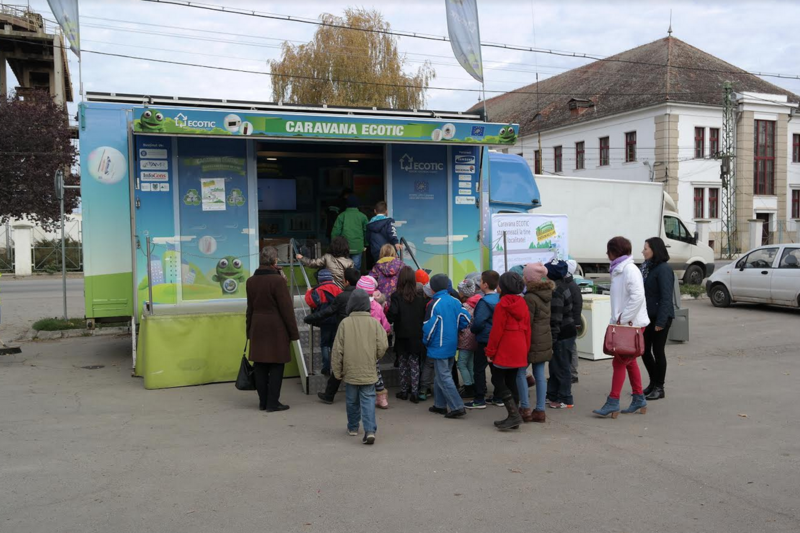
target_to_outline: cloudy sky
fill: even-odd
[[[316,26],[135,0],[80,0],[85,91],[118,92],[266,101],[272,101],[267,59],[279,58],[281,42],[303,43],[311,39]],[[666,36],[671,10],[674,36],[748,71],[800,75],[800,39],[795,25],[777,21],[800,21],[800,2],[680,2],[650,1],[626,2],[515,0],[496,1],[478,0],[482,41],[514,44],[608,56]],[[447,35],[444,0],[363,1],[358,3],[337,0],[284,2],[233,0],[203,0],[207,3],[315,19],[323,12],[341,14],[349,4],[380,10],[393,29],[437,35]],[[398,48],[406,54],[408,71],[417,69],[423,61],[430,61],[437,75],[428,94],[428,109],[463,110],[478,101],[478,93],[458,90],[480,87],[454,60],[449,43],[400,37]],[[534,83],[537,70],[541,80],[589,62],[553,55],[483,48],[488,96]],[[265,74],[234,73],[195,67],[170,65],[93,54],[88,51],[103,52],[249,70]],[[768,81],[800,94],[800,81],[766,77]],[[30,0],[31,7],[52,19],[46,0]],[[78,66],[72,55],[71,66],[77,94]],[[25,4],[26,0],[6,3]]]

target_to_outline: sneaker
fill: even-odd
[[[324,403],[329,405],[333,403],[333,398],[328,397],[324,392],[319,392],[317,395],[320,400]]]
[[[358,430],[349,430],[348,428],[348,435],[351,436],[357,436],[358,434]]]
[[[474,401],[467,402],[466,401],[464,405],[466,409],[485,409],[487,405],[485,401],[481,400],[472,400]]]
[[[429,412],[442,415],[446,415],[447,413],[447,408],[441,408],[434,406],[429,407]]]
[[[486,399],[486,403],[495,406],[500,407],[504,407],[505,405],[502,399],[493,397],[492,398],[488,398]]]
[[[418,400],[421,401],[426,401],[427,399],[427,395],[424,393],[420,393],[418,396]]]
[[[370,445],[371,445],[375,443],[376,438],[374,433],[366,433],[363,438],[362,440],[363,444]]]
[[[562,402],[549,402],[548,406],[553,409],[572,409],[574,406],[574,404],[566,404]]]
[[[409,400],[411,403],[418,404],[420,400],[420,398],[418,394],[414,394],[412,392],[409,396]]]
[[[448,412],[445,416],[445,418],[453,419],[458,418],[465,416],[466,412],[464,408],[460,408],[462,409],[455,410]]]

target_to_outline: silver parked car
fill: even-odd
[[[717,307],[725,307],[737,302],[759,303],[795,307],[800,307],[800,244],[779,244],[762,246],[751,251],[737,260],[721,268],[707,280],[706,289],[713,305]]]

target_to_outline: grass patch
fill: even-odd
[[[79,329],[84,329],[86,326],[85,319],[75,318],[66,320],[55,318],[48,318],[46,319],[41,319],[33,324],[33,329],[40,331],[55,331]]]
[[[696,299],[705,294],[705,287],[701,285],[680,284],[680,293],[683,295],[688,295]]]

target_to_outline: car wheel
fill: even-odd
[[[685,284],[690,285],[701,285],[704,278],[704,269],[697,265],[692,265],[687,268],[683,280]]]
[[[709,293],[710,298],[713,306],[718,307],[724,308],[729,306],[731,302],[730,295],[728,291],[724,285],[719,284],[712,287]]]

